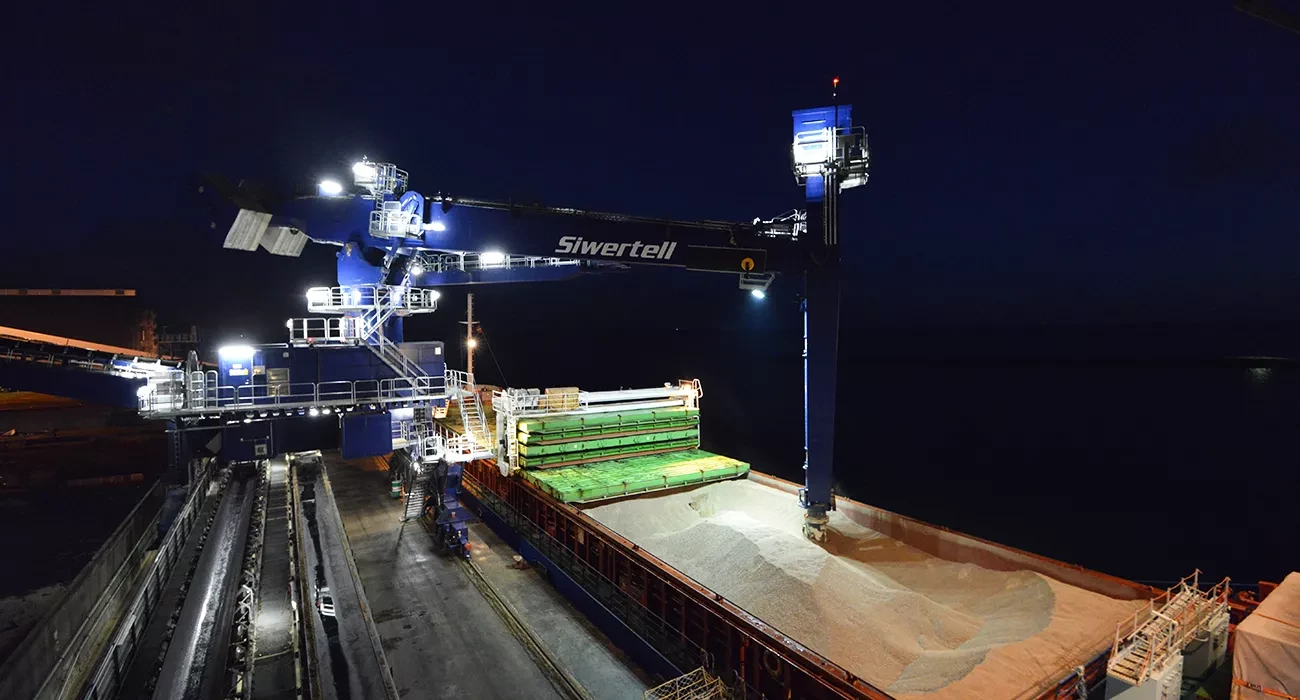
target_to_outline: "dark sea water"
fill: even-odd
[[[925,330],[846,329],[841,339],[835,472],[838,492],[868,504],[1121,577],[1154,582],[1175,580],[1197,568],[1244,583],[1279,579],[1300,565],[1300,465],[1300,365],[1287,360],[1237,359],[1262,349],[1278,354],[1291,348],[1290,328],[1274,334],[1230,328],[962,329]],[[802,481],[802,380],[797,332],[670,330],[581,333],[553,352],[528,344],[527,335],[499,328],[491,333],[501,367],[514,387],[575,383],[591,389],[653,385],[682,375],[703,381],[704,448],[747,460],[760,471]],[[491,381],[499,374],[490,356],[478,358],[480,381]]]

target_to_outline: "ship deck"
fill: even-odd
[[[422,521],[401,522],[403,502],[388,496],[387,466],[379,459],[344,461],[337,454],[325,453],[325,470],[364,589],[364,597],[381,641],[399,698],[410,692],[437,697],[595,697],[639,697],[648,685],[642,674],[616,648],[535,571],[511,569],[513,551],[482,524],[470,525],[472,560],[467,562],[440,553]]]

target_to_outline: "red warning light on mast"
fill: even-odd
[[[837,76],[833,78],[832,83],[833,88],[837,88],[840,81],[840,78]]]

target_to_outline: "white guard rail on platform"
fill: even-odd
[[[380,238],[393,238],[416,237],[420,236],[422,222],[419,217],[409,212],[402,211],[400,201],[386,201],[378,208],[371,212],[369,227],[371,235]]]
[[[450,429],[436,422],[403,422],[400,427],[400,435],[406,446],[417,455],[421,463],[430,463],[442,460],[450,462],[463,462],[492,457],[492,452],[468,436],[458,434]]]
[[[445,370],[445,375],[448,393],[454,396],[462,394],[474,393],[475,387],[473,375],[461,370],[455,370],[449,368]]]
[[[698,379],[680,380],[676,385],[668,383],[661,387],[594,392],[587,391],[543,393],[537,389],[510,389],[493,391],[492,402],[496,412],[496,429],[500,444],[492,446],[501,472],[506,477],[516,468],[518,456],[516,433],[518,421],[527,417],[589,414],[676,407],[697,408],[704,392]],[[455,396],[455,390],[450,388],[449,393]],[[453,383],[449,376],[449,386]]]
[[[546,394],[534,389],[511,389],[493,392],[493,403],[498,411],[517,416],[548,414],[579,413],[592,413],[677,406],[696,407],[703,391],[698,380],[682,381],[676,386],[667,384],[663,387],[593,392],[579,390],[575,406],[572,393]]]
[[[426,288],[414,288],[390,285],[353,285],[336,287],[314,287],[307,291],[308,311],[315,313],[343,313],[347,311],[365,310],[377,308],[394,309],[399,315],[435,311],[440,294],[437,290]]]
[[[360,317],[343,317],[339,318],[293,318],[288,320],[289,338],[291,344],[304,345],[335,343],[356,344],[364,340],[367,334],[365,319]]]
[[[423,271],[434,273],[455,272],[469,272],[479,270],[579,266],[583,263],[578,260],[544,256],[534,256],[494,253],[461,252],[457,253],[438,253],[425,252],[417,254]]]
[[[278,383],[237,386],[218,386],[215,372],[192,372],[187,385],[184,371],[175,371],[164,378],[153,378],[138,393],[140,413],[151,416],[204,414],[240,410],[303,409],[322,407],[421,402],[446,398],[445,379],[440,376],[401,377],[378,380],[365,380],[312,383]]]
[[[494,457],[494,453],[488,446],[479,444],[472,436],[459,434],[438,423],[433,423],[433,433],[429,436],[428,441],[438,444],[435,450],[440,450],[442,454],[438,456],[449,462],[468,462],[477,459],[486,459]],[[429,451],[425,450],[425,461],[431,461],[439,457],[428,457]]]

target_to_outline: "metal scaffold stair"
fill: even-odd
[[[197,362],[191,370],[169,369],[148,375],[149,383],[137,393],[140,413],[154,417],[245,412],[250,419],[254,410],[264,417],[294,410],[300,415],[310,411],[312,416],[338,408],[366,405],[373,411],[377,405],[409,405],[445,399],[445,374],[430,375],[420,364],[406,355],[387,335],[384,328],[393,317],[436,311],[438,295],[436,290],[389,285],[358,285],[312,288],[307,295],[309,311],[341,315],[337,317],[290,319],[287,324],[290,343],[295,346],[367,346],[395,375],[347,381],[309,382],[253,382],[230,386],[221,384],[218,371],[197,371]]]
[[[407,492],[403,520],[417,519],[423,516],[425,508],[425,504],[428,493],[429,480],[428,476],[417,475]]]
[[[399,377],[427,377],[427,373],[416,363],[405,356],[385,334],[385,325],[394,315],[399,317],[436,311],[439,294],[436,290],[388,285],[355,285],[349,286],[313,288],[307,291],[308,311],[323,314],[342,314],[343,318],[316,318],[294,319],[289,320],[290,341],[295,344],[365,344]]]
[[[467,399],[465,394],[461,392],[458,396],[458,405],[465,433],[473,439],[475,443],[481,446],[486,446],[490,443],[480,400],[477,393],[470,393]]]
[[[1199,570],[1152,600],[1129,619],[1118,626],[1108,666],[1108,675],[1133,686],[1141,685],[1162,669],[1176,656],[1181,655],[1185,647],[1217,619],[1225,619],[1229,589],[1227,578],[1204,592],[1199,587]]]
[[[397,346],[384,336],[381,325],[380,329],[367,338],[367,345],[382,361],[400,377],[420,378],[429,376],[424,369],[404,355]]]
[[[469,445],[475,453],[491,454],[492,450],[491,432],[488,428],[480,398],[475,386],[473,374],[452,370],[448,370],[447,375],[448,391],[455,395],[463,429],[462,436],[468,439]]]

